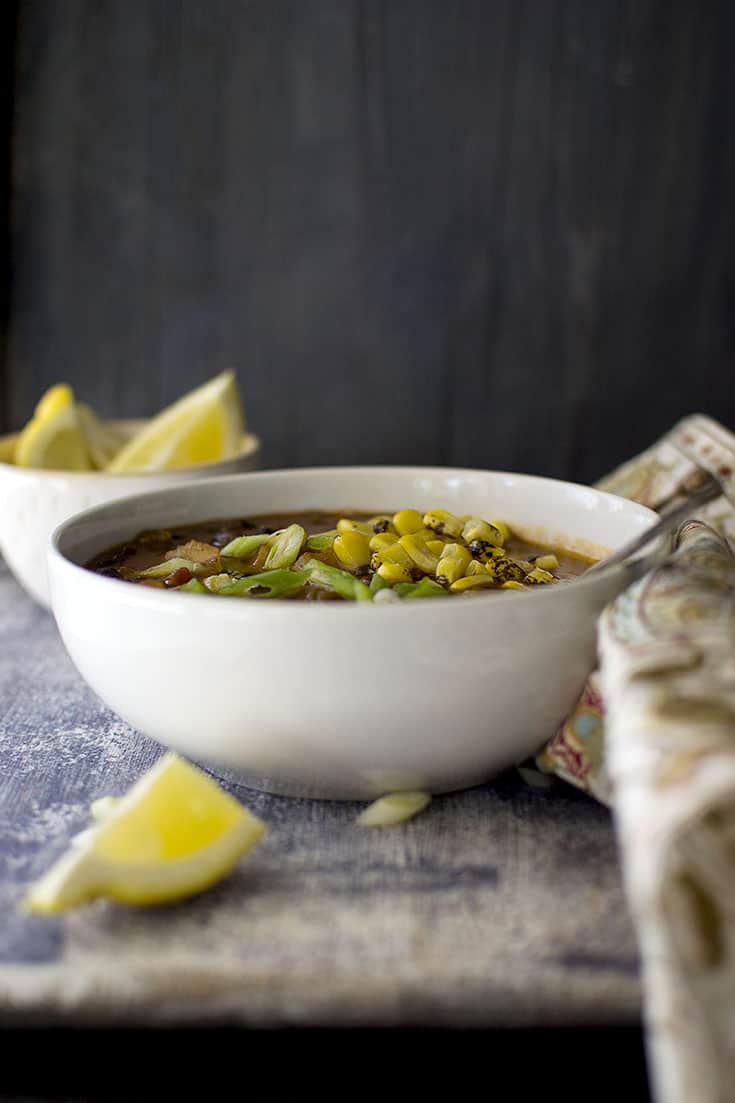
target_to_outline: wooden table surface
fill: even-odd
[[[355,827],[356,804],[300,801],[235,789],[236,795],[270,825],[265,840],[229,880],[199,898],[173,907],[142,912],[101,902],[63,918],[29,918],[18,909],[23,890],[89,821],[88,804],[100,795],[122,793],[162,751],[118,719],[90,693],[68,659],[51,616],[32,603],[0,563],[0,1025],[247,1024],[253,1026],[466,1027],[631,1024],[638,1022],[640,991],[634,938],[622,891],[611,819],[606,809],[558,782],[549,792],[527,788],[514,771],[476,790],[438,798],[416,821],[397,829],[367,830]]]

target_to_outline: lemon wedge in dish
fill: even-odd
[[[72,390],[67,384],[57,384],[48,390],[37,404],[33,417],[21,432],[16,442],[14,459],[17,466],[61,470],[89,470],[92,465],[83,432],[80,426]]]
[[[125,443],[125,437],[113,426],[99,418],[92,408],[85,404],[79,402],[76,407],[79,425],[87,447],[90,458],[95,467],[99,469],[105,469]]]
[[[113,473],[169,470],[228,459],[236,455],[241,448],[244,429],[242,409],[236,378],[232,371],[227,371],[187,394],[155,417],[119,451],[105,469]]]
[[[121,799],[95,803],[96,825],[83,832],[53,867],[30,889],[25,902],[26,910],[39,914],[54,914],[104,896],[126,904],[149,905],[174,901],[196,894],[223,878],[264,834],[265,825],[198,769],[171,752],[163,756]]]

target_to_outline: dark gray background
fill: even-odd
[[[434,462],[502,467],[591,479],[639,449],[689,411],[704,410],[735,426],[735,269],[733,243],[735,180],[735,4],[723,0],[207,0],[21,0],[14,57],[11,296],[8,354],[0,389],[0,421],[20,426],[47,384],[65,378],[105,414],[149,413],[227,365],[237,366],[251,427],[265,438],[267,463]]]

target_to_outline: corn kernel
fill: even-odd
[[[377,515],[368,519],[367,524],[371,527],[373,534],[382,534],[395,531],[393,526],[391,517],[387,515]]]
[[[464,576],[471,560],[468,550],[455,544],[447,546],[457,550],[449,554],[442,555],[436,569],[436,579],[443,584],[450,584]]]
[[[504,540],[502,532],[495,526],[478,518],[473,518],[465,523],[462,529],[462,538],[469,544],[475,541],[480,541],[487,545],[496,546],[502,546]]]
[[[490,559],[486,565],[487,572],[499,582],[514,581],[522,581],[527,577],[522,567],[506,556],[500,556]]]
[[[507,543],[511,537],[511,532],[507,524],[503,521],[495,519],[488,523],[492,525],[500,532],[503,538],[503,543]]]
[[[400,546],[407,552],[411,559],[424,573],[433,575],[439,561],[438,556],[430,551],[425,541],[419,533],[402,535],[399,540]]]
[[[510,580],[502,583],[501,588],[519,590],[525,590],[526,587],[521,583],[513,580]]]
[[[531,584],[545,584],[554,582],[555,580],[552,574],[545,570],[537,568],[535,568],[526,575],[524,581]]]
[[[468,577],[487,575],[489,572],[486,564],[476,559],[470,559],[463,574]]]
[[[359,567],[367,566],[371,558],[367,535],[354,531],[341,531],[334,540],[333,549],[336,556],[345,566],[354,570]]]
[[[337,523],[337,530],[339,533],[352,532],[357,532],[370,538],[374,534],[374,529],[368,523],[342,518]]]
[[[436,538],[426,540],[427,546],[432,553],[440,558],[445,554],[445,550],[448,546],[443,540]],[[435,537],[435,533],[431,535]]]
[[[486,573],[467,577],[463,577],[451,584],[450,591],[454,593],[463,593],[474,589],[491,588],[495,585],[494,580]]]
[[[423,528],[423,521],[421,515],[418,511],[410,509],[398,511],[392,518],[392,523],[397,533],[401,536],[416,532]]]
[[[553,553],[537,557],[534,564],[535,568],[541,569],[545,571],[553,572],[559,568],[559,562],[557,556]]]
[[[435,509],[427,512],[423,518],[423,525],[439,534],[454,537],[459,537],[462,531],[463,525],[457,517],[447,511],[439,509]]]
[[[397,536],[395,533],[385,532],[373,535],[369,541],[369,546],[372,552],[376,552],[392,546],[397,542]]]
[[[405,567],[411,569],[413,568],[413,561],[410,556],[397,541],[389,546],[374,552],[371,558],[371,565],[375,570],[384,563],[394,563]]]
[[[413,574],[411,568],[401,564],[387,561],[379,565],[377,572],[385,581],[392,585],[396,583],[407,582],[413,581]]]

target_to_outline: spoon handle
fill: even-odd
[[[590,568],[590,572],[606,569],[624,562],[653,541],[671,532],[680,524],[689,518],[695,510],[705,505],[719,496],[722,492],[715,479],[710,478],[689,494],[684,501],[666,508],[661,513],[657,522],[650,528]],[[661,548],[649,556],[644,557],[629,567],[641,565],[642,569],[635,572],[637,576],[645,572],[661,555]]]

